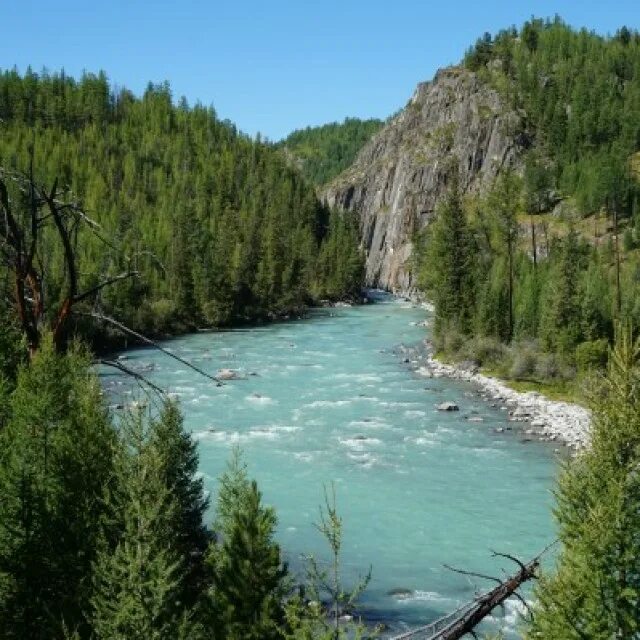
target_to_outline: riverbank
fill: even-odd
[[[532,438],[547,441],[556,441],[565,445],[574,452],[580,451],[589,445],[590,435],[591,411],[574,403],[551,399],[535,391],[521,392],[509,387],[507,382],[480,372],[473,363],[443,363],[434,356],[430,340],[425,339],[420,349],[416,349],[412,363],[417,374],[427,378],[440,378],[445,377],[469,382],[480,388],[482,397],[491,404],[500,404],[507,407],[510,421],[514,422],[527,423],[524,433]],[[432,304],[414,293],[399,294],[433,315],[434,309]],[[430,321],[426,320],[421,325],[428,326]]]
[[[509,419],[514,422],[528,423],[523,433],[537,439],[561,442],[574,451],[578,451],[588,446],[591,415],[590,411],[578,405],[562,401],[551,400],[536,392],[519,392],[512,389],[502,380],[488,376],[478,371],[476,367],[466,364],[449,364],[438,361],[428,349],[425,343],[425,352],[417,360],[416,373],[427,378],[447,377],[472,383],[480,388],[482,396],[487,402],[505,405],[509,411]]]

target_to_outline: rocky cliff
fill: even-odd
[[[322,197],[329,205],[356,212],[360,220],[364,248],[367,254],[366,269],[367,284],[394,291],[411,292],[413,287],[411,268],[412,236],[432,219],[438,203],[446,190],[452,166],[458,165],[460,187],[467,193],[480,192],[488,187],[503,168],[516,165],[528,143],[521,116],[506,107],[499,94],[474,74],[461,68],[454,67],[438,71],[433,81],[420,84],[406,107],[372,138],[359,154],[354,164],[323,190]]]

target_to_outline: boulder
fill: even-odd
[[[440,411],[450,412],[455,411],[459,411],[459,406],[455,403],[450,401],[446,401],[437,405],[437,410]]]

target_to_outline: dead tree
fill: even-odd
[[[75,306],[82,302],[95,300],[103,289],[119,281],[135,277],[139,272],[128,269],[115,275],[104,275],[100,281],[84,290],[80,286],[77,260],[77,246],[79,231],[83,226],[109,244],[100,234],[99,225],[91,219],[77,202],[68,197],[68,192],[58,188],[57,180],[49,190],[34,181],[32,158],[28,174],[0,170],[0,263],[7,273],[8,283],[6,304],[15,309],[20,326],[26,338],[30,357],[38,350],[44,330],[50,331],[57,350],[63,349],[67,324]],[[46,286],[47,242],[52,243],[52,234],[61,247],[64,266],[62,280],[55,283],[60,295],[55,299],[48,299]],[[17,197],[12,199],[12,191]]]
[[[517,564],[519,568],[517,572],[505,580],[448,567],[447,568],[462,574],[496,581],[498,583],[495,588],[478,597],[466,612],[433,637],[439,640],[458,640],[468,634],[474,635],[474,628],[496,608],[502,605],[509,597],[515,597],[528,609],[526,601],[516,592],[523,583],[537,577],[541,554],[526,564],[511,555],[494,552],[494,556],[506,558]]]

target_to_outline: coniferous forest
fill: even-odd
[[[500,92],[507,105],[522,115],[524,128],[519,134],[528,145],[521,170],[503,171],[487,194],[464,197],[454,180],[448,197],[442,202],[437,221],[417,238],[419,283],[436,304],[436,336],[438,348],[463,360],[474,360],[513,379],[536,381],[566,391],[576,377],[604,367],[616,320],[623,320],[640,329],[640,289],[637,282],[640,265],[640,175],[637,170],[640,141],[640,35],[624,27],[613,37],[602,37],[586,30],[576,31],[557,19],[529,21],[522,29],[504,29],[494,37],[487,33],[468,52],[463,63]]]
[[[86,74],[77,81],[60,73],[4,71],[0,76],[0,167],[25,172],[32,163],[37,181],[50,188],[54,181],[91,216],[107,243],[91,233],[78,238],[81,285],[90,288],[99,277],[134,269],[140,276],[105,292],[99,300],[105,312],[116,316],[135,329],[160,336],[203,326],[221,326],[298,312],[306,305],[323,298],[337,299],[359,293],[362,266],[354,223],[329,211],[318,202],[313,188],[269,146],[240,134],[231,123],[220,121],[212,109],[173,101],[169,85],[150,85],[140,99],[125,89],[115,91],[104,74]],[[61,263],[60,247],[53,243],[46,249],[50,289],[55,290]]]

